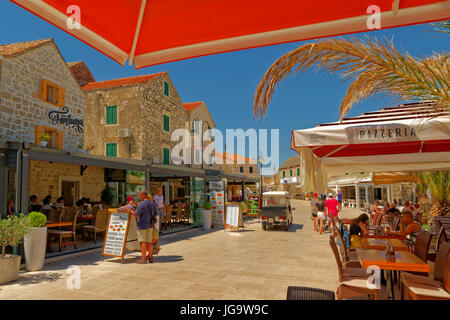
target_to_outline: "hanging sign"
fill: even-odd
[[[224,184],[222,180],[217,181],[209,181],[210,193],[210,200],[212,208],[211,207],[212,213],[212,220],[213,224],[224,225],[224,220],[225,210]]]
[[[102,255],[102,260],[104,255],[105,256],[119,257],[123,259],[125,253],[125,249],[131,213],[127,212],[121,212],[116,209],[110,209],[109,214],[106,233],[104,240]]]
[[[259,195],[250,195],[248,196],[247,211],[247,216],[252,217],[259,217],[261,205],[261,196]]]
[[[53,110],[48,112],[47,117],[51,120],[52,124],[56,125],[57,124],[64,125],[75,129],[79,133],[83,133],[84,123],[83,124],[83,119],[79,118],[73,118],[69,111],[68,107],[64,106],[59,110]]]
[[[241,203],[227,203],[225,213],[225,230],[238,230],[239,232],[239,228],[244,228],[244,224],[242,212],[241,207]]]

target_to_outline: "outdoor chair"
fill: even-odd
[[[416,275],[411,273],[406,272],[402,272],[400,280],[402,284],[401,296],[403,300],[405,290],[404,290],[405,286],[417,284],[433,284],[436,282],[440,285],[444,284],[445,265],[447,257],[450,253],[450,243],[443,243],[440,248],[436,256],[436,260],[434,266],[434,278],[432,279],[427,276]]]
[[[60,219],[62,214],[62,210],[60,210],[50,209],[48,214],[47,216],[47,220],[49,221],[60,222]]]
[[[416,276],[413,281],[410,278],[409,282],[405,278],[405,294],[406,300],[450,300],[450,254],[447,253],[447,255],[445,259],[445,263],[441,262],[441,251],[443,256],[445,255],[445,251],[449,251],[447,244],[443,244],[439,253],[439,264],[444,264],[443,269],[444,270],[443,277],[443,282],[441,283],[435,279],[431,279],[427,277],[423,277],[419,278]],[[440,265],[438,271],[442,270],[442,265]],[[435,273],[435,278],[442,275],[436,275]]]
[[[64,247],[68,245],[73,244],[75,249],[77,249],[76,236],[76,220],[78,215],[77,211],[74,215],[73,213],[71,230],[49,230],[47,234],[52,235],[59,237],[59,251],[61,251],[63,246]],[[70,236],[73,240],[69,242],[64,242],[62,240],[65,238],[69,238]]]
[[[400,218],[396,217],[393,220],[393,221],[391,225],[392,232],[393,231],[397,231],[398,229],[399,224],[401,220]]]
[[[304,287],[292,286],[288,286],[287,295],[287,300],[335,300],[335,293],[332,291],[316,288]]]
[[[189,214],[190,210],[189,205],[188,203],[185,203],[183,211],[183,222],[184,220],[186,224],[189,224]]]
[[[378,289],[374,288],[373,289],[368,287],[367,282],[370,275],[366,273],[363,277],[362,275],[363,269],[344,268],[341,261],[337,246],[334,240],[333,236],[330,235],[329,243],[334,255],[337,265],[339,278],[338,282],[338,286],[336,294],[338,300],[366,295],[376,300],[378,299]]]
[[[78,231],[82,231],[84,226],[89,224],[88,223],[87,221],[77,221],[76,224],[76,230]],[[74,211],[77,212],[77,217],[81,217],[82,216],[84,211],[84,207],[80,206],[74,208]]]
[[[361,265],[359,261],[355,252],[351,251],[349,252],[345,245],[342,235],[338,228],[336,228],[336,230],[333,234],[333,239],[338,237],[339,241],[339,248],[341,259],[342,264],[346,267],[353,268],[361,268]]]
[[[96,243],[97,239],[97,234],[100,233],[104,233],[106,232],[108,216],[108,212],[107,208],[102,210],[98,210],[95,219],[94,225],[84,225],[83,228],[83,239],[86,239],[86,235],[90,235],[93,234],[94,236],[94,243]]]
[[[181,224],[182,224],[183,220],[183,209],[181,204],[178,204],[176,218],[175,217],[177,225],[177,226]]]
[[[172,213],[173,205],[170,205],[166,207],[166,214],[163,218],[162,222],[164,223],[166,228],[171,227],[172,223]]]
[[[435,261],[437,253],[439,250],[440,246],[442,242],[448,242],[448,239],[447,234],[444,227],[441,227],[437,236],[436,243],[435,241],[434,248],[434,252],[428,252],[428,260],[433,261]],[[433,244],[431,242],[430,246],[431,247],[432,245]],[[432,240],[432,242],[433,241],[433,237]]]
[[[414,254],[426,263],[427,262],[428,252],[430,246],[432,235],[430,232],[424,231],[420,231],[415,241],[414,246]]]

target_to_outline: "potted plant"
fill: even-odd
[[[39,138],[40,142],[40,146],[44,147],[48,147],[50,138],[51,138],[49,134],[46,132]]]
[[[204,202],[203,207],[202,219],[203,221],[203,229],[206,230],[210,230],[211,228],[211,222],[212,214],[211,210],[212,206],[210,202]]]
[[[198,202],[194,202],[194,226],[196,227],[200,227],[202,224],[202,211]]]
[[[29,213],[27,217],[31,229],[25,236],[24,241],[24,245],[26,268],[27,271],[34,271],[41,270],[44,264],[47,240],[47,230],[46,223],[47,219],[45,215],[40,212],[32,211],[34,212]]]
[[[22,240],[30,228],[29,225],[29,220],[22,214],[19,216],[11,216],[6,219],[0,219],[0,244],[2,248],[2,252],[0,258],[0,284],[1,284],[16,280],[19,278],[20,262],[21,256],[6,254],[6,247],[18,245]]]

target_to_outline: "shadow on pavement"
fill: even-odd
[[[288,232],[296,232],[298,230],[302,230],[303,228],[303,224],[297,224],[293,223],[289,228]]]
[[[166,256],[154,256],[153,259],[155,263],[169,263],[182,261],[184,260],[183,256],[175,255],[168,255]]]
[[[1,285],[4,287],[11,285],[17,284],[22,285],[36,284],[38,283],[42,284],[43,283],[49,283],[54,282],[60,279],[61,278],[61,274],[56,272],[39,272],[41,273],[31,274],[29,273],[21,274],[19,280],[8,283]]]

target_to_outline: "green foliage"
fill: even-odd
[[[42,227],[46,226],[46,223],[47,219],[45,215],[40,212],[34,211],[30,213],[29,213],[27,217],[29,221],[31,227]]]
[[[421,179],[423,183],[417,185],[418,191],[426,194],[427,189],[430,189],[431,194],[434,201],[441,201],[445,200],[450,201],[450,171],[442,171],[438,172],[423,172],[417,173]]]
[[[107,187],[102,191],[101,196],[101,200],[105,203],[111,205],[114,199],[114,196],[110,188],[108,187]]]
[[[438,32],[446,33],[450,33],[450,20],[443,20],[445,21],[441,21],[434,23],[430,24],[435,27],[435,31]]]
[[[210,202],[204,202],[203,207],[205,210],[211,210],[212,206]]]
[[[2,248],[2,252],[1,257],[4,258],[7,246],[14,246],[20,244],[24,237],[30,230],[31,227],[28,218],[22,214],[18,216],[11,216],[6,219],[0,219],[0,245]]]
[[[199,203],[198,202],[194,202],[194,209],[198,209],[199,207]]]
[[[47,132],[43,134],[39,139],[41,141],[49,141],[51,137],[50,136]]]

